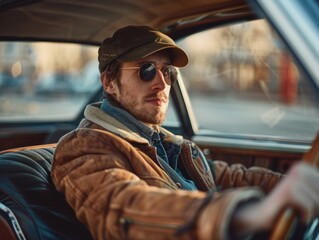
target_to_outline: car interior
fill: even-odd
[[[174,39],[179,40],[182,46],[188,46],[187,37],[210,28],[216,28],[235,23],[257,21],[263,18],[261,14],[244,0],[174,0],[140,0],[136,1],[124,0],[63,1],[57,0],[5,0],[0,2],[0,41],[6,43],[7,49],[10,42],[39,42],[73,43],[93,46],[93,51],[96,51],[101,41],[122,26],[147,24],[164,32]],[[76,128],[83,117],[83,111],[85,104],[100,101],[103,87],[97,85],[90,93],[84,93],[86,87],[72,87],[74,92],[61,93],[86,97],[72,116],[61,119],[55,118],[45,119],[40,117],[34,120],[23,114],[17,121],[3,115],[0,122],[0,240],[27,239],[37,240],[50,239],[92,239],[86,227],[78,221],[61,193],[57,192],[51,180],[50,173],[52,158],[56,144],[63,135]],[[309,130],[311,136],[296,138],[294,134],[289,140],[269,134],[266,138],[260,134],[237,134],[230,132],[225,134],[221,131],[209,131],[202,128],[206,123],[198,123],[195,116],[204,114],[190,103],[194,96],[199,97],[203,93],[188,83],[186,77],[171,88],[171,107],[174,111],[174,117],[166,122],[164,127],[173,133],[182,135],[198,144],[208,159],[226,160],[229,164],[239,163],[248,167],[252,166],[265,167],[278,172],[285,173],[295,161],[300,161],[309,150],[316,137],[316,131]],[[266,122],[275,113],[284,117],[283,108],[273,104],[271,97],[269,101],[273,105],[267,115],[261,115]],[[37,85],[39,93],[38,101],[45,101],[43,97],[50,95],[51,86]],[[33,101],[24,107],[17,94],[14,98],[22,108],[37,109]],[[0,110],[7,108],[11,103],[0,96]],[[308,124],[318,131],[317,110],[313,115],[314,122]],[[80,101],[75,96],[70,108]],[[229,54],[243,62],[242,56]],[[267,125],[277,124],[277,118]],[[49,74],[42,79],[53,79]],[[209,88],[209,85],[201,85],[204,90]],[[288,106],[293,100],[288,95]],[[248,64],[252,60],[246,57],[245,60]],[[0,81],[1,96],[3,94],[1,85],[3,77]],[[191,76],[187,71],[182,76]],[[52,86],[57,86],[58,82],[54,81]],[[251,130],[250,123],[246,129]],[[19,107],[14,106],[12,112]],[[67,89],[63,84],[62,89]],[[188,91],[193,92],[189,96]],[[227,94],[232,95],[231,90]]]

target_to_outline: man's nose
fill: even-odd
[[[161,89],[161,90],[168,86],[168,85],[165,80],[165,78],[161,70],[160,69],[156,69],[156,73],[155,78],[153,81],[153,89]]]

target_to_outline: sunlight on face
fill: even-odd
[[[120,71],[122,71],[120,80],[121,84],[118,89],[117,100],[124,108],[141,121],[147,124],[159,126],[164,122],[168,106],[169,98],[170,85],[167,85],[160,70],[158,70],[153,80],[148,82],[142,81],[139,77],[137,69],[124,70],[126,69]],[[140,60],[123,64],[123,68],[140,66],[143,62],[153,62],[158,67],[170,65],[170,58],[166,52],[159,52]]]

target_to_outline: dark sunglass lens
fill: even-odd
[[[177,71],[175,67],[171,66],[167,66],[162,70],[164,71],[162,71],[165,78],[167,84],[170,85],[174,83],[177,79]]]
[[[141,80],[145,81],[149,81],[153,80],[156,74],[156,69],[154,64],[152,63],[146,63],[142,65],[139,70],[139,73]]]

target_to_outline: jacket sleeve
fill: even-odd
[[[228,226],[232,214],[237,205],[244,201],[261,197],[261,193],[257,190],[251,189],[239,191],[231,191],[213,195],[209,199],[206,193],[198,191],[187,191],[162,188],[151,186],[134,174],[129,159],[134,156],[136,150],[129,144],[124,144],[120,141],[115,141],[116,136],[112,136],[105,134],[92,134],[92,130],[84,131],[76,130],[61,139],[56,149],[52,166],[52,179],[58,191],[64,193],[67,201],[74,210],[78,219],[88,227],[94,239],[227,239]]]
[[[247,168],[241,164],[235,164],[229,165],[225,162],[221,161],[213,161],[214,174],[217,188],[222,190],[230,188],[243,187],[253,186],[260,187],[265,193],[269,193],[273,188],[280,180],[283,176],[282,174],[275,172],[265,168],[257,167],[253,167]]]

